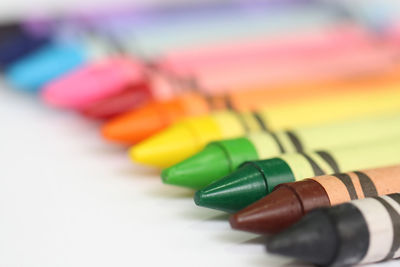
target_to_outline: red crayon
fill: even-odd
[[[93,119],[108,120],[120,114],[128,111],[134,109],[138,108],[150,102],[153,97],[151,92],[146,84],[141,85],[133,85],[119,93],[113,96],[101,100],[92,104],[85,108],[80,111],[82,115]],[[138,91],[138,86],[140,88]]]

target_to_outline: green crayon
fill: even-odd
[[[304,153],[295,153],[285,154],[277,157],[264,160],[247,162],[241,165],[236,171],[225,177],[196,192],[194,201],[197,205],[229,212],[236,212],[246,207],[270,193],[278,184],[297,181],[321,175],[338,173],[361,169],[381,167],[400,163],[400,135],[398,137],[382,140],[368,144],[339,147],[328,150],[324,150]]]
[[[352,144],[358,144],[370,142],[395,136],[400,136],[400,113],[375,117],[371,117],[326,124],[310,127],[297,128],[284,131],[279,131],[275,133],[263,132],[251,133],[244,137],[212,142],[205,147],[202,151],[191,157],[171,167],[164,170],[161,175],[164,183],[196,189],[201,189],[213,182],[227,175],[238,168],[239,165],[246,161],[250,161],[274,157],[286,153],[310,151],[332,148]]]

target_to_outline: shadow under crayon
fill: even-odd
[[[265,245],[267,241],[268,236],[258,236],[254,238],[252,238],[243,242],[242,243],[242,244],[247,245]]]
[[[124,157],[128,160],[129,160],[128,155],[128,147],[126,146],[121,145],[117,144],[108,143],[104,144],[94,147],[91,148],[91,152],[98,154],[117,155],[123,157]]]
[[[161,178],[159,178],[159,184],[158,186],[154,186],[149,190],[146,192],[150,195],[154,197],[160,198],[164,198],[173,199],[173,198],[180,199],[187,199],[191,201],[192,201],[194,195],[194,191],[190,189],[168,186],[162,183]]]

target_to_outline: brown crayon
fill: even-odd
[[[393,193],[400,192],[400,164],[395,166],[380,168],[330,175],[319,176],[301,181],[281,184],[275,187],[274,191],[262,199],[231,216],[230,221],[232,228],[252,232],[266,234],[278,232],[288,227],[299,220],[307,213],[313,209],[320,207],[331,206],[357,199],[384,195]]]

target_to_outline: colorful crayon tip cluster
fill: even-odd
[[[56,19],[32,19],[0,26],[0,66],[7,82],[16,90],[37,93],[44,102],[54,108],[77,112],[88,119],[103,121],[99,132],[106,141],[127,146],[128,155],[133,162],[160,169],[162,183],[194,189],[195,205],[231,213],[229,222],[233,229],[269,236],[266,246],[269,252],[324,266],[344,266],[390,260],[400,256],[400,4],[394,0],[332,1],[287,1],[239,1],[153,7],[95,13],[85,12]]]

